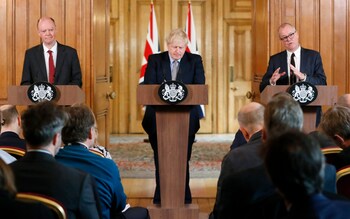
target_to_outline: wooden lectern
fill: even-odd
[[[160,186],[161,198],[161,205],[153,205],[148,207],[149,212],[152,219],[164,218],[171,219],[199,219],[199,210],[198,205],[192,204],[184,204],[185,194],[185,181],[186,175],[187,153],[189,125],[190,111],[192,105],[208,104],[208,85],[185,85],[188,89],[188,95],[185,100],[175,105],[168,104],[161,100],[158,94],[159,85],[139,85],[137,89],[137,103],[143,105],[152,105],[156,107],[156,116],[159,163]]]
[[[317,109],[316,106],[333,106],[337,101],[338,86],[329,86],[315,85],[318,91],[318,95],[316,99],[311,103],[306,106],[302,106],[304,117],[304,126],[303,124],[304,131],[308,133],[315,130],[316,118],[316,113]],[[280,92],[286,92],[290,85],[281,85],[275,86],[267,85],[263,91],[260,98],[262,104],[267,104],[273,95]]]
[[[76,103],[81,103],[85,102],[85,95],[83,91],[76,85],[54,85],[57,89],[58,93],[58,97],[57,104],[62,105],[72,105]],[[28,85],[23,85],[21,86],[9,86],[8,89],[8,104],[22,106],[33,105],[36,103],[34,103],[29,99],[27,95],[27,91],[30,86]]]

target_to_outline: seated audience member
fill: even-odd
[[[0,159],[1,159],[7,164],[14,162],[17,159],[8,153],[0,149]],[[2,116],[0,112],[0,120],[2,120]],[[0,127],[0,132],[1,130],[1,125]]]
[[[217,185],[217,192],[216,199],[220,199],[221,193],[221,188],[222,180],[225,176],[239,172],[262,164],[262,160],[259,155],[260,147],[262,144],[261,131],[263,127],[264,106],[256,102],[252,102],[245,105],[239,110],[238,115],[238,120],[241,132],[243,136],[247,142],[243,147],[239,147],[231,150],[226,154],[222,161],[220,174]]]
[[[220,219],[233,218],[270,218],[268,217],[264,217],[264,214],[271,214],[271,212],[265,212],[265,209],[261,209],[258,204],[264,200],[275,196],[275,188],[267,175],[263,165],[263,157],[260,155],[261,164],[237,173],[228,174],[223,178],[220,190],[218,189],[216,200],[212,214],[210,218]],[[302,130],[303,124],[303,112],[299,104],[287,93],[280,93],[271,98],[271,99],[266,106],[264,113],[264,126],[262,130],[262,136],[263,142],[282,131],[291,130]],[[325,188],[335,193],[336,189],[335,179],[336,175],[335,168],[330,165],[326,165],[326,171]],[[275,209],[271,209],[273,212]]]
[[[344,106],[345,107],[350,108],[350,94],[345,94],[339,97],[336,105],[340,106]]]
[[[289,131],[279,136],[268,139],[264,147],[264,152],[265,156],[264,163],[271,180],[278,190],[284,200],[287,211],[287,218],[295,218],[312,219],[316,218],[331,219],[342,219],[350,217],[350,201],[331,200],[322,194],[324,175],[325,161],[319,145],[317,141],[309,136],[298,131]]]
[[[320,124],[318,128],[327,135],[334,140],[337,145],[343,149],[339,154],[335,155],[336,158],[332,161],[334,166],[339,169],[345,166],[350,165],[350,108],[342,106],[335,105],[327,110],[322,117]]]
[[[148,218],[148,213],[147,209],[130,207],[124,212],[121,211],[127,206],[126,199],[126,195],[124,192],[118,168],[112,159],[104,158],[89,151],[95,144],[97,136],[96,121],[93,113],[87,106],[81,105],[75,105],[66,109],[69,115],[69,119],[62,131],[62,139],[65,145],[58,153],[55,158],[59,162],[65,165],[76,168],[80,170],[88,173],[94,176],[99,194],[102,213],[104,219],[115,218],[143,218]]]
[[[27,152],[24,157],[10,164],[14,173],[16,185],[19,192],[29,192],[41,194],[52,198],[61,203],[65,208],[69,219],[81,218],[88,219],[95,219],[100,218],[100,214],[97,203],[95,194],[95,190],[92,177],[88,174],[66,166],[56,161],[54,157],[62,145],[61,131],[65,124],[68,117],[63,108],[58,106],[52,102],[42,102],[31,107],[24,111],[22,115],[22,123],[23,133],[27,143]]]
[[[264,111],[264,106],[256,102],[252,102],[245,105],[239,110],[238,115],[238,122],[243,136],[247,142],[243,147],[236,148],[228,152],[223,159],[221,166],[221,169],[218,186],[219,188],[220,180],[221,178],[228,174],[240,172],[241,171],[262,164],[262,160],[259,153],[262,142],[261,135],[261,131],[263,127]]]
[[[0,142],[0,146],[13,146],[13,147],[22,149],[26,150],[26,144],[25,140],[19,137],[19,136],[21,132],[21,120],[17,110],[15,106],[11,105],[4,105],[0,107],[1,115],[2,113],[1,127]]]
[[[15,186],[13,174],[11,169],[4,161],[0,159],[0,206],[1,218],[22,219],[24,218],[29,219],[51,219],[55,218],[52,211],[44,205],[40,203],[29,203],[23,202],[16,200],[16,195],[17,191]]]

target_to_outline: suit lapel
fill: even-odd
[[[285,50],[283,54],[283,56],[282,60],[285,60],[283,61],[281,67],[282,65],[282,69],[281,70],[285,69],[287,77],[288,77],[288,71],[289,67],[287,55],[287,51]]]
[[[35,57],[38,61],[40,70],[40,74],[41,74],[40,78],[43,78],[44,81],[48,81],[47,72],[45,61],[44,51],[43,46],[44,45],[40,44],[37,49],[35,55],[37,57]]]
[[[171,76],[170,61],[169,54],[168,52],[164,52],[162,58],[162,74],[164,74],[167,81],[170,80],[171,80]]]
[[[57,77],[58,78],[61,71],[62,71],[62,67],[64,60],[65,54],[65,50],[64,46],[63,46],[57,42],[57,55],[56,59],[55,74],[55,81],[57,81]]]
[[[300,70],[298,71],[303,72],[305,72],[304,69],[305,64],[306,60],[304,56],[305,54],[304,52],[306,51],[302,48],[301,47],[300,56]]]

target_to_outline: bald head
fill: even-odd
[[[261,104],[256,102],[252,102],[245,105],[239,110],[238,115],[238,120],[240,127],[241,131],[245,134],[249,135],[248,139],[256,132],[261,130],[263,126],[264,115],[264,111],[265,107]]]
[[[337,105],[342,106],[349,108],[350,108],[350,94],[345,94],[341,96],[340,96],[337,102]]]

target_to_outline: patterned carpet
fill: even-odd
[[[111,144],[108,150],[110,152],[113,159],[117,164],[122,178],[154,178],[154,171],[153,152],[149,143],[144,142],[146,136],[142,135],[134,135],[132,136],[111,136]],[[197,142],[193,144],[192,157],[190,163],[191,178],[216,178],[219,176],[221,161],[223,157],[228,151],[233,139],[234,135],[230,134],[226,134],[224,135],[197,135]]]

